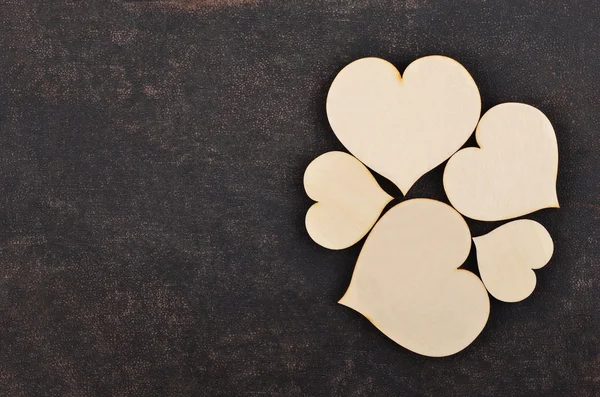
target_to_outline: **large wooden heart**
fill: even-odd
[[[380,58],[364,58],[351,63],[341,70],[331,85],[327,99],[327,113],[330,124],[335,134],[349,151],[369,167],[394,182],[404,194],[421,176],[447,159],[461,147],[474,130],[480,115],[481,101],[477,86],[465,68],[454,60],[441,56],[428,56],[416,60],[409,65],[402,76],[392,64]]]
[[[375,226],[367,239],[358,259],[350,285],[340,303],[361,313],[385,334],[397,343],[419,354],[436,357],[451,355],[465,348],[477,337],[486,324],[489,314],[489,299],[486,289],[477,276],[469,271],[458,269],[468,256],[471,245],[471,236],[468,226],[459,213],[444,203],[427,199],[414,199],[400,203],[388,211]]]

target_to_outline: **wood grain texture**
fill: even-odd
[[[494,221],[515,218],[545,208],[559,208],[556,190],[556,182],[558,170],[558,151],[555,133],[551,123],[543,113],[532,106],[520,103],[504,103],[493,107],[483,115],[477,127],[476,138],[480,148],[466,148],[455,154],[448,162],[445,168],[443,181],[445,190],[452,205],[464,215],[477,220]]]
[[[372,396],[597,397],[600,393],[600,298],[600,142],[598,138],[600,114],[594,106],[600,87],[600,9],[596,0],[569,2],[459,0],[455,1],[337,0],[319,2],[266,0],[259,4],[188,9],[152,6],[133,9],[131,2],[0,0],[0,347],[0,395],[13,397],[264,396]],[[362,244],[333,253],[315,244],[304,229],[306,211],[313,203],[304,192],[302,176],[309,163],[322,153],[344,149],[329,127],[325,109],[328,88],[338,72],[354,59],[375,56],[391,61],[400,71],[420,56],[443,53],[463,64],[478,83],[484,112],[501,102],[525,102],[541,110],[552,122],[558,142],[560,164],[557,187],[560,210],[540,210],[530,216],[545,226],[554,239],[555,253],[547,266],[536,271],[537,288],[529,298],[513,306],[490,298],[491,316],[484,330],[466,350],[441,360],[415,355],[385,337],[360,314],[336,304],[350,282]],[[430,197],[447,203],[442,183],[443,164],[414,183],[406,198]],[[473,236],[481,236],[502,225],[466,219]],[[399,201],[404,199],[388,180],[375,175],[382,186]],[[462,268],[477,272],[474,248]]]
[[[554,250],[553,241],[547,230],[540,223],[530,220],[524,219],[507,223],[487,234],[473,239],[476,247],[478,268],[482,279],[487,289],[496,299],[506,302],[518,302],[528,297],[534,291],[536,284],[536,276],[532,269],[539,269],[546,265],[552,256]]]
[[[481,281],[475,274],[459,268],[467,258],[471,245],[471,236],[468,226],[460,214],[447,204],[428,199],[415,199],[402,202],[391,209],[379,220],[369,235],[359,256],[349,288],[339,302],[363,314],[381,331],[397,343],[421,355],[439,357],[455,354],[469,345],[482,331],[488,319],[490,306],[487,292]]]
[[[306,229],[313,240],[322,246],[331,249],[343,249],[353,245],[365,236],[376,222],[387,203],[393,199],[380,188],[372,174],[362,163],[352,156],[344,152],[334,151],[323,154],[310,163],[304,174],[304,185],[307,195],[317,202],[310,207],[306,215]]]

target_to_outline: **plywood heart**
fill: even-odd
[[[480,116],[481,100],[477,86],[465,68],[454,60],[441,56],[428,56],[412,62],[402,76],[392,64],[379,58],[364,58],[349,64],[337,75],[330,88],[327,99],[327,115],[333,131],[347,149],[367,166],[394,182],[405,195],[418,178],[444,161],[460,148],[472,133]]]
[[[477,127],[476,138],[480,148],[466,148],[457,153],[449,160],[444,172],[443,180],[446,193],[451,203],[459,212],[471,218],[484,221],[504,220],[524,215],[543,208],[559,206],[556,191],[556,183],[558,164],[558,150],[555,134],[551,123],[543,113],[534,107],[519,103],[505,103],[494,107],[484,114]]]
[[[330,249],[341,249],[349,247],[357,242],[367,234],[377,220],[384,207],[392,198],[381,189],[374,178],[365,166],[353,157],[345,153],[336,151],[326,153],[313,160],[306,170],[304,177],[304,186],[309,197],[317,202],[308,211],[306,215],[306,227],[309,234],[314,241],[323,246]]]
[[[480,236],[473,239],[476,244],[478,265],[481,277],[488,291],[496,298],[505,302],[518,302],[528,297],[533,291],[536,285],[536,276],[532,269],[539,269],[546,265],[552,256],[554,248],[552,239],[546,229],[537,222],[525,219],[515,221],[502,225],[486,235]]]
[[[438,357],[453,354],[465,348],[479,335],[487,321],[489,313],[489,299],[484,286],[477,276],[468,271],[458,269],[468,256],[471,245],[471,236],[466,222],[453,208],[443,203],[428,199],[414,199],[400,203],[388,211],[376,225],[367,239],[358,259],[350,285],[340,303],[356,310],[366,317],[385,334],[399,344],[419,354]]]

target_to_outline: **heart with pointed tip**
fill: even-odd
[[[482,280],[490,294],[499,300],[506,302],[519,302],[528,297],[536,287],[536,275],[532,269],[539,269],[546,265],[552,256],[553,252],[553,241],[547,230],[540,224],[532,220],[518,220],[503,225],[484,235],[473,239],[476,247],[478,266]]]
[[[438,201],[427,199],[414,199],[400,203],[388,211],[375,226],[366,241],[358,259],[349,288],[339,303],[354,309],[366,317],[380,330],[397,343],[418,354],[435,357],[451,355],[467,347],[480,333],[489,318],[489,297],[483,284],[476,275],[466,270],[458,269],[469,255],[471,244],[471,235],[466,222],[452,207]]]
[[[346,153],[336,151],[326,153],[316,158],[307,168],[304,175],[304,185],[308,196],[316,202],[308,211],[305,220],[307,230],[312,239],[323,247],[336,250],[346,248],[354,244],[364,237],[374,225],[385,206],[392,198],[380,188],[372,174],[362,163],[352,156]]]
[[[424,174],[443,162],[461,147],[473,132],[480,116],[481,100],[477,86],[467,70],[455,60],[442,56],[428,56],[416,60],[407,67],[402,76],[392,64],[380,58],[364,58],[351,63],[341,70],[334,80],[328,93],[326,106],[328,119],[335,134],[345,147],[355,156],[369,167],[394,182],[405,195],[412,185]]]
[[[492,108],[481,118],[476,131],[476,138],[480,148],[467,148],[459,151],[449,160],[445,168],[443,179],[445,190],[449,200],[454,207],[465,216],[482,221],[494,221],[515,218],[543,208],[559,206],[556,193],[556,184],[558,161],[558,153],[556,137],[551,123],[543,113],[534,107],[520,103],[503,103]]]

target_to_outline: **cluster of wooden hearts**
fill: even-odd
[[[436,357],[451,355],[465,348],[479,335],[488,320],[490,303],[487,291],[499,300],[510,302],[522,301],[533,292],[536,282],[534,270],[546,265],[553,253],[553,242],[545,228],[535,221],[523,219],[507,223],[485,235],[473,238],[462,215],[481,221],[506,220],[528,214],[539,209],[558,206],[556,191],[558,152],[555,133],[547,117],[534,107],[519,103],[505,103],[493,107],[480,118],[481,100],[477,86],[467,70],[455,60],[441,56],[427,56],[411,63],[402,76],[392,64],[377,58],[360,59],[346,66],[333,81],[327,97],[327,115],[333,131],[352,155],[341,152],[329,152],[315,159],[307,168],[304,177],[305,192],[316,202],[306,213],[306,227],[313,240],[326,248],[343,249],[355,244],[372,229],[359,256],[349,288],[340,303],[360,312],[385,334],[397,343],[419,354]],[[405,195],[420,177],[449,158],[442,179],[451,206],[431,199],[411,199],[394,206],[379,220],[380,214],[392,198],[381,189],[365,165],[394,182]],[[475,243],[481,280],[471,272],[460,269],[470,251],[472,238]],[[474,131],[479,147],[458,150]]]

